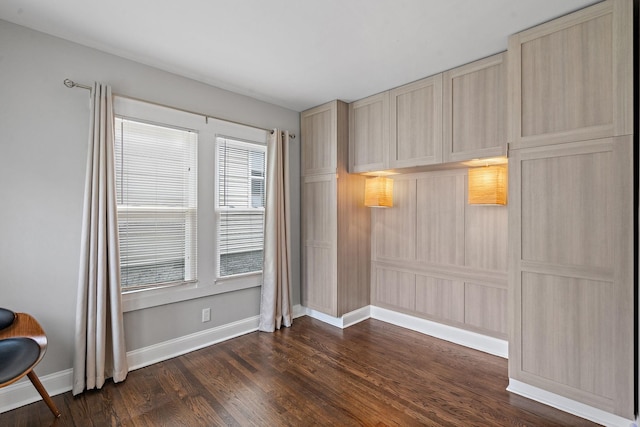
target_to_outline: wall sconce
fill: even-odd
[[[393,207],[393,180],[383,176],[378,176],[378,177],[367,179],[365,182],[365,206],[370,207]]]
[[[506,205],[507,201],[507,169],[506,165],[495,165],[469,169],[468,172],[468,204],[497,205]]]

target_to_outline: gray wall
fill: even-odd
[[[299,134],[299,114],[293,111],[216,88],[0,20],[0,306],[30,313],[42,323],[49,338],[49,352],[37,369],[40,376],[72,367],[72,359],[81,218],[89,116],[89,99],[87,90],[66,88],[62,83],[65,78],[91,85],[95,80],[112,85],[114,92],[125,95],[267,128],[279,127]],[[125,327],[128,351],[256,315],[259,310],[260,288],[239,291],[125,313]],[[299,220],[299,138],[292,145],[291,185],[292,205],[293,303],[300,303]],[[203,307],[212,307],[212,322],[200,323],[200,312]]]

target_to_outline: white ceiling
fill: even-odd
[[[18,24],[229,90],[299,111],[336,99],[353,101],[507,49],[508,35],[596,2],[591,0],[228,0],[1,0],[0,18]]]

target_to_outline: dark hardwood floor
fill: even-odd
[[[369,320],[342,330],[307,317],[295,319],[293,327],[273,333],[253,333],[132,372],[123,384],[107,383],[102,391],[92,391],[75,398],[68,393],[52,397],[63,415],[56,421],[42,401],[0,415],[0,426],[207,426],[226,425],[249,426],[303,426],[316,425],[347,426],[587,426],[595,424],[507,392],[507,363],[504,359],[449,343],[379,321]]]

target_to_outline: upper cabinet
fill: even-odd
[[[425,166],[505,155],[507,139],[506,124],[507,83],[506,52],[492,56],[358,101],[350,103],[350,114],[349,169],[351,173],[357,173]]]
[[[389,167],[394,168],[428,165],[442,163],[442,74],[433,76],[389,91],[390,106]]]
[[[443,79],[443,162],[455,162],[478,158],[501,156],[506,154],[506,53],[501,53],[445,72]]]
[[[381,170],[388,168],[389,108],[389,93],[385,92],[351,103],[349,107],[349,169],[351,173]]]
[[[632,1],[606,1],[584,10],[577,14],[571,14],[512,36],[509,40],[509,112],[513,115],[509,121],[509,139],[513,148],[528,147],[632,134],[633,130],[633,99],[632,76],[633,72],[632,27],[632,20],[623,18],[633,16]]]
[[[301,142],[302,146],[301,169],[302,176],[306,176],[329,173],[335,173],[337,169],[337,151],[338,143],[337,139],[338,131],[337,117],[335,111],[335,106],[331,103],[326,104],[301,113],[301,131],[302,135]]]

